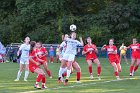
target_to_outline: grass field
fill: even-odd
[[[60,63],[52,63],[54,64],[49,63],[49,67],[52,72],[53,76],[53,79],[51,79],[47,77],[47,81],[46,84],[48,88],[49,89],[38,90],[34,89],[33,85],[34,85],[36,74],[34,74],[30,73],[28,80],[28,82],[23,82],[24,72],[19,82],[14,82],[18,69],[18,64],[16,63],[1,63],[0,66],[0,93],[83,93],[81,92],[86,93],[139,93],[140,91],[140,70],[138,69],[134,77],[129,77],[129,65],[126,65],[123,61],[122,66],[122,72],[120,73],[120,77],[122,80],[117,81],[114,75],[113,74],[113,70],[108,61],[107,60],[107,59],[100,58],[100,59],[102,66],[102,71],[101,76],[102,80],[97,80],[96,67],[97,66],[93,65],[93,71],[94,79],[92,80],[89,79],[89,75],[86,62],[85,63],[85,59],[81,58],[78,58],[77,60],[81,67],[82,71],[81,84],[77,84],[75,81],[76,79],[76,75],[77,74],[73,73],[70,78],[69,84],[68,86],[64,86],[63,84],[58,85],[57,82],[57,76]]]

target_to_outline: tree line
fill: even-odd
[[[127,44],[131,44],[133,36],[139,39],[140,39],[140,1],[138,0],[1,0],[0,3],[0,41],[5,44],[8,44],[14,42],[19,42],[25,38],[23,37],[29,36],[33,40],[39,40],[43,42],[44,43],[60,43],[61,41],[61,35],[63,34],[70,33],[69,27],[72,23],[73,24],[77,25],[77,30],[78,36],[82,36],[84,39],[88,36],[92,37],[94,43],[95,43],[99,46],[105,44],[107,44],[109,38],[113,38],[116,39],[115,44],[119,45],[123,42]]]

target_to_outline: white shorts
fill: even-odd
[[[29,64],[29,59],[27,58],[20,58],[20,64]]]
[[[71,61],[73,62],[75,59],[75,55],[73,54],[68,54],[64,53],[63,58],[64,60]]]

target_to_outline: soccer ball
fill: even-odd
[[[72,24],[71,26],[70,24],[70,30],[72,31],[76,31],[77,28],[76,25]]]

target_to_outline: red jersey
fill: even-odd
[[[129,46],[132,50],[132,58],[140,58],[140,44],[136,43],[138,44],[132,44]]]
[[[110,46],[108,45],[104,47],[107,51],[108,53],[108,55],[115,55],[118,54],[113,52],[117,51],[117,47],[113,45],[114,46]]]
[[[33,74],[35,70],[36,69],[41,67],[38,66],[30,60],[29,61],[29,69]],[[37,62],[36,51],[35,50],[31,50],[33,51],[29,53],[29,57],[32,57],[33,60]]]
[[[132,44],[129,46],[132,50],[132,54],[135,53],[140,53],[140,44],[136,43],[138,44]]]
[[[104,47],[107,51],[108,53],[108,58],[110,62],[110,63],[115,62],[116,64],[120,62],[119,57],[117,53],[118,52],[114,52],[117,51],[117,47],[113,45],[114,46],[110,46],[108,45]]]
[[[35,61],[37,61],[36,54],[35,50],[31,50],[33,51],[29,53],[29,57],[30,57]],[[31,63],[31,60],[29,60],[29,67],[34,66],[36,66],[36,63],[35,65],[32,61]]]
[[[95,59],[97,58],[95,50],[97,49],[96,45],[95,44],[89,45],[88,44],[84,46],[83,50],[84,52],[89,51],[91,52],[87,52],[86,55],[86,60]]]
[[[47,61],[46,54],[45,56],[46,52],[47,52],[45,47],[41,47],[40,49],[38,48],[36,48],[36,53],[37,57],[45,61]]]

